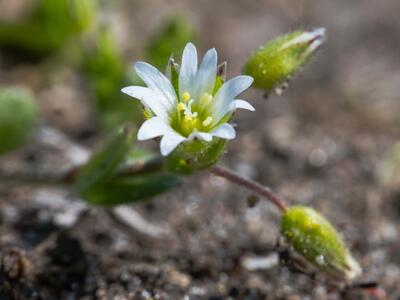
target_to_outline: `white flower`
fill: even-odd
[[[241,93],[251,86],[253,80],[251,76],[238,76],[224,83],[220,87],[216,84],[217,76],[217,53],[215,49],[210,49],[205,55],[199,67],[196,47],[192,43],[188,43],[184,50],[179,75],[178,82],[175,87],[167,77],[150,64],[143,62],[137,62],[134,67],[139,77],[143,80],[147,87],[135,86],[130,86],[122,89],[123,92],[141,101],[149,118],[143,123],[138,132],[138,140],[146,140],[162,136],[160,147],[161,153],[165,156],[171,153],[181,143],[198,139],[210,142],[215,136],[226,140],[235,138],[235,129],[228,122],[236,109],[241,108],[254,111],[253,106],[244,100],[234,99]]]

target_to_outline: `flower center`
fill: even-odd
[[[186,91],[181,94],[181,101],[177,104],[175,112],[172,115],[172,127],[184,136],[188,136],[194,131],[208,132],[212,129],[213,119],[208,109],[213,99],[212,95],[208,93],[201,94],[199,98],[195,100],[189,92]]]

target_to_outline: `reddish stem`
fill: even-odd
[[[288,205],[287,205],[285,200],[272,192],[271,189],[261,184],[250,179],[246,178],[235,172],[224,167],[218,165],[211,168],[210,172],[218,176],[225,178],[246,188],[249,190],[254,192],[262,196],[273,204],[280,209],[280,211],[284,213],[288,209]]]

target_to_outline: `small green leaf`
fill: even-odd
[[[21,88],[0,88],[0,154],[2,154],[15,149],[29,141],[37,128],[38,118],[38,110],[34,98],[28,91]]]
[[[153,159],[156,157],[156,154],[146,149],[137,148],[133,148],[127,155],[125,161],[126,165],[132,165],[139,162],[144,163]]]
[[[132,177],[114,178],[105,182],[103,182],[92,187],[84,193],[82,195],[87,202],[97,205],[108,206],[130,203],[144,200],[165,192],[178,185],[179,183],[179,178],[172,175],[156,173],[156,174],[137,175]]]
[[[321,28],[309,32],[297,31],[279,37],[269,42],[254,52],[249,58],[244,67],[244,74],[251,75],[254,79],[253,87],[263,89],[268,91],[284,83],[306,63],[312,55],[322,44],[325,38],[325,29]]]
[[[310,263],[327,275],[337,280],[346,281],[351,281],[356,277],[361,274],[362,270],[350,253],[339,233],[335,229],[323,216],[312,208],[301,206],[292,206],[283,215],[281,223],[281,232],[291,246]]]
[[[99,183],[110,179],[116,170],[125,159],[132,147],[135,141],[136,131],[124,126],[115,135],[106,145],[93,155],[86,165],[82,167],[77,176],[76,183],[76,188],[79,193],[83,193],[93,186]]]

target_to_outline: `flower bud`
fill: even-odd
[[[37,107],[35,101],[30,93],[25,90],[18,88],[1,88],[0,93],[0,154],[13,150],[28,142],[32,136],[36,128],[37,122]]]
[[[349,282],[362,273],[361,268],[357,262],[351,255],[342,238],[332,225],[319,213],[312,208],[301,206],[293,206],[286,211],[282,218],[281,225],[281,232],[290,245],[309,262],[326,275],[333,279],[345,282]]]
[[[325,37],[325,28],[319,28],[308,32],[300,31],[296,31],[277,38],[260,47],[254,54],[250,56],[244,67],[244,74],[248,74],[254,78],[253,86],[260,89],[269,90],[283,84],[297,71],[304,65],[315,51],[323,44]]]

